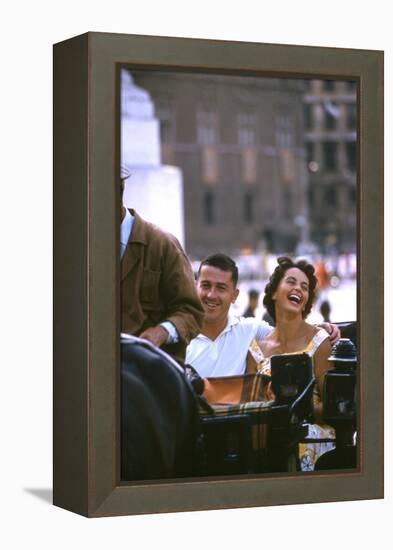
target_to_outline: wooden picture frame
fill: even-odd
[[[54,45],[54,410],[53,414],[54,446],[54,504],[89,517],[365,499],[383,498],[383,52],[373,51],[96,33],[88,33]],[[287,474],[193,479],[127,484],[119,482],[119,321],[118,224],[119,198],[115,185],[107,185],[119,176],[118,112],[117,79],[122,63],[146,68],[201,69],[208,72],[278,77],[356,80],[358,84],[358,338],[360,414],[359,423],[359,468],[355,471],[291,476]]]

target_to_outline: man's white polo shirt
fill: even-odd
[[[264,321],[253,318],[246,318],[229,315],[227,325],[217,338],[213,341],[202,334],[200,334],[190,342],[186,350],[186,363],[192,365],[201,377],[211,377],[236,375],[244,373],[246,364],[246,358],[249,346],[253,339],[261,340],[265,337],[274,329]]]

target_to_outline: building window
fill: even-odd
[[[217,131],[218,122],[217,121],[217,113],[209,108],[202,108],[197,111],[197,140],[200,145],[212,145],[216,144],[218,132]]]
[[[287,190],[287,189],[283,191],[283,214],[285,218],[289,219],[292,215],[292,196],[289,190]]]
[[[323,87],[325,91],[334,91],[335,87],[335,81],[333,80],[324,80],[323,83]]]
[[[246,193],[244,196],[244,222],[247,224],[252,224],[254,220],[254,214],[253,203],[254,205],[253,197],[252,193]]]
[[[288,148],[284,148],[279,151],[279,161],[280,171],[281,177],[283,182],[288,183],[294,183],[296,176],[296,164],[293,150]]]
[[[337,205],[337,194],[334,188],[330,187],[325,190],[325,202],[328,206],[332,207],[336,207]]]
[[[337,167],[337,143],[333,142],[324,142],[323,145],[324,167],[326,171],[335,171]]]
[[[208,225],[213,225],[215,221],[215,203],[214,196],[212,192],[206,192],[204,196],[203,202],[204,222]]]
[[[356,130],[357,126],[357,111],[356,104],[352,103],[351,103],[347,105],[346,110],[346,115],[347,129],[352,130]]]
[[[310,208],[314,208],[315,206],[315,195],[314,191],[315,191],[313,187],[309,185],[307,190],[308,204]]]
[[[310,142],[307,142],[306,145],[306,161],[308,165],[312,162],[314,161],[314,154],[315,156],[314,147],[314,143]]]
[[[218,183],[219,179],[219,162],[217,150],[214,146],[204,146],[201,151],[201,163],[202,179],[205,183],[210,184],[214,184]]]
[[[336,127],[336,123],[339,116],[339,110],[337,106],[334,102],[326,101],[324,105],[324,121],[325,129],[328,130],[334,130]]]
[[[293,137],[294,132],[293,123],[292,117],[286,114],[280,113],[276,117],[276,140],[278,146],[284,148],[290,148],[293,144]]]
[[[248,184],[252,184],[256,183],[257,179],[257,152],[255,147],[252,146],[242,147],[241,155],[242,169],[242,181]]]
[[[255,145],[256,141],[256,118],[255,113],[249,112],[243,112],[238,114],[238,140],[240,145],[245,146],[251,146]]]
[[[315,173],[319,171],[319,165],[317,161],[315,159],[315,144],[312,142],[307,142],[306,145],[306,160],[307,166],[310,172]]]
[[[348,142],[347,141],[346,146],[347,166],[350,171],[356,171],[357,165],[357,156],[356,152],[357,152],[356,142]]]
[[[312,104],[305,104],[304,107],[304,126],[306,131],[311,131],[313,128],[312,107]]]

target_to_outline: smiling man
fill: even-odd
[[[202,261],[199,268],[196,285],[198,294],[203,306],[205,315],[202,327],[201,333],[192,340],[186,349],[186,358],[185,362],[193,367],[201,377],[228,376],[242,374],[246,371],[248,349],[253,339],[262,340],[274,329],[267,322],[252,317],[248,318],[235,316],[229,313],[231,304],[235,303],[239,293],[237,286],[238,280],[238,269],[234,261],[229,257],[223,254],[214,254]],[[332,344],[341,336],[337,326],[322,322],[321,326],[327,330]]]
[[[253,339],[262,339],[273,330],[266,322],[252,318],[239,317],[229,314],[230,305],[235,303],[239,293],[237,286],[238,278],[238,269],[234,261],[224,254],[215,254],[203,260],[198,271],[197,284],[197,291],[204,309],[205,315],[201,333],[187,346],[186,355],[186,363],[192,365],[201,377],[227,376],[245,373],[246,359],[249,346]]]

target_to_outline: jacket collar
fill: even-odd
[[[129,240],[130,244],[136,243],[140,244],[147,245],[147,232],[146,225],[144,221],[134,209],[129,209],[130,214],[134,217],[134,222],[132,231]]]
[[[146,226],[142,218],[133,209],[129,209],[130,213],[134,216],[134,222],[131,234],[121,262],[120,276],[122,281],[126,277],[131,270],[136,266],[142,257],[143,249],[140,245],[147,246],[147,233]]]

